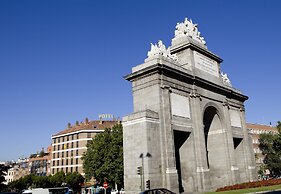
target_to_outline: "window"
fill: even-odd
[[[64,142],[64,137],[62,137],[62,142]]]
[[[66,149],[70,148],[69,147],[69,143],[66,144]]]
[[[55,153],[53,153],[53,158],[55,158]]]
[[[91,133],[89,131],[87,134],[87,138],[91,138]]]
[[[72,134],[71,136],[71,140],[73,140],[74,139],[74,135]]]
[[[55,161],[53,161],[53,166],[55,166]]]
[[[68,151],[66,151],[66,157],[68,157]]]
[[[74,147],[74,143],[72,142],[71,144],[71,148],[73,148]]]
[[[59,160],[57,160],[57,166],[59,166]]]
[[[64,164],[64,160],[62,160],[61,163],[62,167]]]
[[[57,154],[57,158],[59,158],[60,157],[60,153],[58,152]]]
[[[76,134],[76,139],[79,139],[79,134]]]
[[[69,136],[67,136],[67,141],[69,141]]]
[[[79,142],[77,140],[76,145],[77,149],[79,146]]]
[[[78,164],[78,158],[76,158],[76,164]]]
[[[60,150],[60,145],[58,145],[58,150]]]
[[[58,138],[58,143],[60,143],[60,138]]]
[[[76,156],[78,156],[79,152],[80,151],[76,150]]]
[[[71,165],[73,165],[73,158],[71,158]]]
[[[59,172],[59,168],[57,168],[57,174]]]
[[[76,172],[78,172],[78,167],[76,165]]]
[[[66,167],[66,173],[68,173],[68,167]]]
[[[71,157],[73,157],[73,150],[71,150]]]
[[[54,144],[53,149],[53,151],[56,151],[56,146]]]
[[[62,152],[62,159],[64,156],[64,152]]]
[[[56,142],[56,138],[53,139],[54,145]]]
[[[54,169],[52,169],[52,174],[54,174]]]
[[[63,168],[61,168],[61,171],[63,171]]]
[[[68,165],[68,159],[66,159],[66,165]]]
[[[70,171],[73,172],[73,167],[71,167]]]

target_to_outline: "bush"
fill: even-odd
[[[252,182],[243,183],[239,184],[231,185],[232,186],[227,186],[220,188],[219,188],[216,190],[217,192],[222,191],[234,190],[243,189],[253,188],[265,186],[270,186],[277,185],[281,184],[281,179],[271,179],[269,180],[264,180]]]

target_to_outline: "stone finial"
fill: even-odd
[[[193,23],[191,19],[189,21],[186,17],[183,23],[177,23],[175,33],[175,38],[187,36],[190,37],[195,40],[205,45],[206,45],[206,41],[204,39],[200,34],[201,34],[198,30],[198,24],[193,24]]]
[[[169,58],[175,61],[178,61],[178,59],[176,55],[174,53],[173,56],[170,52],[170,48],[169,46],[166,50],[166,47],[160,39],[156,44],[152,44],[151,42],[151,47],[150,52],[149,50],[147,54],[148,58],[150,58],[157,55],[161,55],[167,58]]]
[[[231,84],[231,82],[226,73],[221,72],[221,77],[222,79],[224,84],[229,86],[233,86]]]

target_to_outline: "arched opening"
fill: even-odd
[[[212,187],[215,188],[222,186],[225,184],[225,180],[227,180],[227,174],[226,159],[227,147],[225,139],[225,131],[223,127],[222,122],[217,109],[212,106],[210,106],[205,109],[203,120],[206,150],[206,155],[207,165],[209,169],[210,173],[210,179]]]
[[[187,169],[189,165],[190,155],[190,148],[192,148],[193,147],[189,145],[190,143],[190,141],[188,141],[190,134],[190,132],[186,132],[174,130],[174,140],[175,150],[176,166],[178,173],[179,189],[179,193],[181,193],[191,188],[186,184],[188,177],[187,179],[188,174]]]

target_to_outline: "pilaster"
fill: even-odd
[[[231,124],[230,114],[229,109],[230,111],[230,106],[227,100],[227,99],[222,103],[223,107],[223,111],[225,122],[224,122],[225,124],[224,125],[226,133],[225,132],[226,137],[226,141],[227,151],[228,158],[226,158],[228,166],[229,181],[229,185],[232,185],[238,183],[240,178],[239,177],[238,168],[236,164],[235,159],[234,147],[232,131]]]
[[[205,191],[210,189],[210,179],[209,170],[207,164],[205,139],[203,121],[200,105],[201,97],[196,91],[197,90],[193,89],[190,94],[191,113],[193,122],[193,129],[194,129],[192,134],[194,139],[195,158],[196,160],[196,171],[195,169],[197,179],[195,180],[195,184],[194,188],[197,188],[198,191]]]
[[[248,131],[245,119],[245,111],[244,107],[241,107],[240,110],[240,114],[241,122],[243,130],[244,137],[243,142],[243,147],[245,156],[246,168],[246,177],[248,181],[253,181],[257,180],[257,175],[256,166],[253,149],[252,148],[252,143],[250,140]]]
[[[178,192],[178,187],[179,189],[178,182],[178,175],[176,167],[176,163],[174,145],[174,136],[172,127],[171,122],[172,121],[171,108],[170,96],[171,88],[168,86],[163,85],[165,86],[161,86],[162,92],[162,107],[161,111],[162,119],[162,126],[160,130],[162,130],[164,136],[165,152],[166,157],[164,158],[165,162],[165,167],[166,167],[165,171],[166,177],[166,187],[171,190],[175,192]]]

